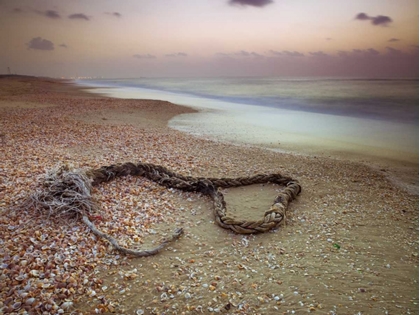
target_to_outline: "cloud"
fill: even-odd
[[[355,58],[366,57],[372,57],[379,56],[380,54],[380,52],[372,48],[368,48],[370,49],[354,49],[350,51],[338,51],[338,56],[344,58],[351,57]]]
[[[368,48],[370,49],[363,50],[357,49],[353,49],[353,54],[356,54],[368,56],[376,56],[380,54],[379,51],[376,50],[372,48]]]
[[[220,53],[216,53],[213,55],[220,57],[232,59],[232,54],[225,53],[221,53],[219,52]]]
[[[281,56],[284,54],[282,52],[278,51],[270,50],[269,52],[277,56]]]
[[[356,15],[355,19],[360,20],[369,20],[370,18],[367,14],[363,13],[360,13]]]
[[[376,56],[380,54],[379,51],[376,50],[372,48],[368,49],[367,48],[366,53],[367,55]]]
[[[11,11],[14,13],[22,13],[23,11],[23,9],[19,8],[15,8]]]
[[[284,52],[283,50],[283,54],[290,57],[303,57],[304,55],[305,54],[295,51],[289,51],[285,50]]]
[[[327,54],[322,51],[318,51],[316,52],[309,52],[310,56],[320,58],[326,58],[331,56]]]
[[[61,17],[57,11],[52,10],[48,10],[46,11],[42,13],[40,13],[49,18],[56,19],[60,19]]]
[[[91,19],[88,16],[82,13],[75,13],[77,14],[72,14],[67,17],[70,19],[77,19],[89,21]]]
[[[142,55],[140,54],[136,54],[132,56],[135,58],[140,59],[156,59],[156,56],[149,54]]]
[[[392,38],[387,41],[389,42],[397,42],[401,40],[396,38]]]
[[[263,7],[269,4],[273,3],[273,0],[230,0],[229,3],[229,4],[233,5],[248,6]]]
[[[41,50],[54,50],[54,44],[50,41],[46,39],[42,39],[41,37],[37,37],[32,39],[31,40],[28,44],[27,42],[28,49]]]
[[[376,26],[379,25],[387,26],[388,24],[392,22],[392,20],[391,18],[387,16],[379,15],[375,17],[368,16],[368,15],[364,13],[360,13],[356,15],[355,19],[364,21],[365,20],[370,20],[372,24]]]
[[[330,54],[328,58],[317,58],[313,55],[320,56],[319,52],[311,53],[314,58],[308,58],[305,64],[308,68],[313,70],[318,75],[336,76],[334,75],[345,76],[372,77],[372,78],[389,77],[418,77],[418,52],[406,52],[389,47],[387,47],[385,52],[379,51],[373,48],[363,49],[342,50],[337,52],[337,54]],[[297,64],[297,62],[289,61],[289,64]]]
[[[250,57],[263,58],[264,56],[254,52],[250,52],[242,50],[241,51],[231,54],[233,55],[243,57]]]
[[[281,52],[279,51],[270,50],[270,54],[271,53],[277,56],[297,57],[301,57],[305,56],[304,54],[296,51],[289,51],[285,50]]]
[[[379,16],[370,18],[372,19],[372,24],[377,25],[387,25],[387,24],[392,22],[392,19],[390,17],[386,16],[379,15]]]
[[[182,52],[178,52],[178,53],[167,54],[164,56],[169,57],[186,57],[189,55],[187,54]]]
[[[240,51],[232,54],[238,56],[246,57],[250,56],[250,53],[246,51],[242,50]]]
[[[263,58],[266,56],[257,53],[255,52],[250,52],[243,50],[241,50],[236,52],[230,53],[225,53],[221,52],[214,54],[217,56],[219,56],[227,58],[239,57],[250,58],[248,57],[255,58]]]
[[[400,56],[404,53],[402,51],[391,47],[386,47],[388,55],[393,56]]]
[[[69,48],[68,47],[67,45],[63,43],[64,44],[59,45],[59,47],[65,48]]]
[[[340,50],[339,52],[338,50],[338,56],[340,57],[344,57],[342,58],[347,57],[351,54],[347,51]]]
[[[123,16],[118,12],[105,12],[105,14],[113,16],[119,18]]]

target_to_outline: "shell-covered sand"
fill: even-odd
[[[192,110],[163,101],[113,99],[90,94],[65,81],[17,76],[0,77],[0,313],[33,314],[86,314],[105,313],[128,314],[301,314],[311,312],[315,314],[418,314],[418,195],[412,195],[389,182],[381,172],[357,163],[318,157],[276,153],[252,147],[230,145],[197,138],[167,128],[167,120]],[[125,256],[114,250],[107,241],[96,238],[81,221],[42,217],[35,209],[21,207],[23,200],[41,187],[41,179],[46,171],[65,163],[79,169],[89,169],[129,161],[159,164],[181,174],[204,177],[233,177],[254,175],[258,173],[279,173],[300,180],[303,191],[289,207],[286,225],[267,233],[248,236],[238,235],[219,227],[213,220],[210,200],[202,195],[167,189],[140,177],[126,177],[95,187],[92,192],[99,209],[93,218],[97,228],[119,239],[122,245],[133,248],[150,248],[178,227],[184,227],[185,234],[155,256],[143,258]],[[278,187],[267,184],[225,190],[228,210],[241,217],[257,218],[273,203]]]

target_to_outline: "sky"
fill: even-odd
[[[309,77],[419,78],[419,0],[191,0],[0,0],[0,73],[7,73],[9,68],[12,73],[56,77],[104,77],[108,78],[258,76]]]

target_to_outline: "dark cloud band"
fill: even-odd
[[[57,11],[52,10],[48,10],[46,11],[45,11],[44,15],[49,18],[56,19],[60,19],[61,17]]]
[[[231,0],[228,2],[232,5],[251,6],[259,7],[263,7],[269,4],[273,3],[273,0]]]
[[[88,16],[82,13],[75,13],[77,14],[72,14],[67,17],[70,19],[76,19],[89,21],[91,19]]]
[[[289,51],[285,50],[280,52],[281,51],[278,51],[270,50],[271,53],[277,56],[295,57],[302,57],[306,56],[302,53],[295,51]]]
[[[177,53],[167,54],[164,56],[169,57],[186,57],[189,55],[183,52],[179,52]]]

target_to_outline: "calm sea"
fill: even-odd
[[[82,83],[98,86],[153,90],[157,92],[185,95],[226,102],[261,106],[275,108],[328,114],[399,122],[419,125],[419,81],[415,79],[386,80],[376,79],[320,79],[304,78],[292,79],[291,78],[261,78],[149,78],[127,79],[109,79],[82,81]]]
[[[177,104],[189,106],[200,111],[194,114],[174,116],[168,123],[171,128],[188,133],[206,137],[219,141],[224,141],[262,146],[266,148],[288,152],[345,157],[352,155],[359,159],[374,157],[417,163],[419,147],[419,80],[313,79],[253,78],[140,78],[78,81],[79,84],[95,86],[94,92],[120,98],[151,99],[164,100]]]

